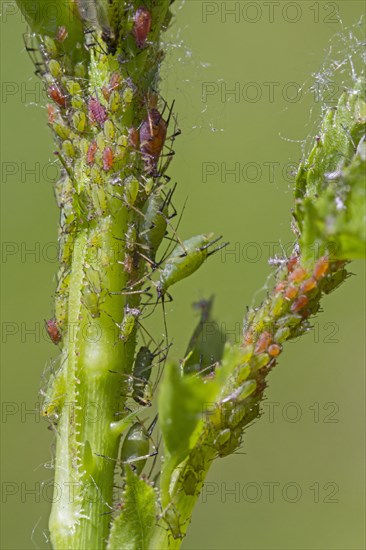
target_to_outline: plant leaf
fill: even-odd
[[[154,488],[143,479],[134,474],[131,468],[126,468],[126,490],[123,502],[123,508],[121,514],[113,521],[107,546],[108,550],[127,550],[146,549],[155,526],[157,512],[156,501],[156,494]]]

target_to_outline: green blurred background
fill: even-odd
[[[290,220],[292,177],[284,177],[287,165],[299,163],[304,139],[313,140],[322,104],[308,89],[325,61],[331,37],[359,20],[365,5],[363,1],[312,2],[205,2],[176,0],[174,25],[165,38],[171,44],[163,69],[163,94],[168,100],[175,99],[182,135],[176,142],[177,154],[170,173],[179,183],[174,203],[179,206],[189,197],[179,232],[184,237],[211,230],[226,237],[234,254],[217,254],[194,276],[174,289],[174,302],[167,306],[167,318],[177,358],[183,353],[196,321],[191,302],[215,293],[215,315],[227,330],[238,334],[246,306],[265,295],[269,253],[281,253],[278,243],[291,243]],[[365,549],[364,470],[365,435],[364,332],[364,264],[355,261],[350,268],[356,276],[323,302],[324,310],[315,321],[315,331],[288,347],[271,376],[262,418],[246,432],[242,453],[217,461],[210,472],[205,494],[200,498],[184,547],[188,549]],[[12,3],[3,1],[1,25],[1,92],[2,242],[2,402],[2,549],[49,548],[46,532],[49,509],[53,436],[36,413],[41,376],[56,352],[42,332],[44,318],[51,317],[56,267],[54,244],[57,233],[58,213],[53,196],[53,149],[39,83],[21,41],[25,27]],[[222,165],[230,170],[236,162],[243,171],[237,182],[231,174],[223,178]],[[241,98],[220,96],[239,85]],[[217,173],[203,180],[204,162]],[[346,56],[335,45],[332,56],[339,62]],[[326,97],[330,101],[340,93],[328,85]],[[296,83],[305,85],[296,100]],[[240,13],[229,15],[226,10],[239,7]],[[203,88],[212,92],[203,102]],[[250,101],[258,93],[258,101]]]

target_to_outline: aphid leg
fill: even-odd
[[[159,265],[168,257],[171,252],[171,243],[172,241],[175,245],[176,244],[176,240],[166,235],[165,234],[165,239],[171,241],[168,245],[165,251],[162,256],[162,258],[159,263]],[[175,227],[175,229],[170,223],[169,225],[172,229],[175,235],[177,235],[177,232],[179,227],[185,210],[188,199],[188,197],[187,197],[184,202],[179,218]],[[182,244],[181,245],[184,251],[186,249],[180,239],[178,244]]]

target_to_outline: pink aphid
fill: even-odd
[[[147,38],[151,28],[151,13],[145,7],[139,7],[135,13],[134,18],[134,22],[133,33],[137,45],[141,50],[145,46]]]
[[[105,107],[101,104],[97,98],[93,97],[91,97],[88,102],[88,106],[89,116],[92,122],[97,122],[101,127],[107,119],[107,115]]]

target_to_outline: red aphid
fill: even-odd
[[[272,340],[272,336],[269,332],[265,331],[259,336],[255,349],[255,353],[261,353],[265,351],[266,351]]]
[[[59,87],[55,84],[51,84],[48,88],[47,91],[47,95],[56,103],[60,106],[64,108],[66,107],[66,97],[62,92]]]
[[[97,150],[97,145],[96,141],[94,141],[89,145],[86,157],[86,161],[88,165],[92,165],[94,162],[95,158],[95,154]]]
[[[107,171],[111,169],[112,165],[113,165],[114,155],[113,151],[111,147],[106,147],[103,152],[103,170]]]
[[[65,41],[68,35],[68,32],[65,26],[59,26],[57,30],[56,35],[55,37],[57,41],[62,43],[63,42]]]
[[[317,284],[316,280],[312,277],[303,282],[300,288],[300,290],[303,294],[304,293],[308,292],[314,289],[317,285]]]
[[[101,127],[107,119],[107,115],[105,107],[101,104],[97,98],[93,97],[91,97],[88,102],[88,106],[89,116],[92,122],[97,122]]]
[[[46,326],[47,332],[52,342],[57,345],[60,341],[61,339],[61,334],[58,327],[55,319],[49,319],[51,320],[46,320]]]
[[[287,266],[288,272],[291,272],[294,268],[296,265],[298,261],[298,257],[296,256],[292,256],[287,262]]]
[[[316,264],[314,268],[314,272],[313,274],[315,279],[318,280],[323,277],[324,277],[327,272],[329,268],[329,262],[328,258],[325,256],[321,258],[320,258]]]
[[[298,290],[294,285],[290,284],[286,289],[284,295],[286,299],[291,300],[295,298],[298,292]]]
[[[273,343],[275,344],[271,344],[268,348],[268,354],[272,357],[276,357],[281,353],[282,349],[280,345]]]
[[[295,313],[299,311],[307,305],[308,301],[308,297],[305,295],[300,295],[297,299],[292,305],[291,307],[291,311]]]
[[[150,31],[151,27],[151,13],[145,7],[139,7],[135,13],[134,17],[134,21],[133,34],[137,45],[140,49],[144,47],[146,43],[147,37]]]
[[[305,269],[303,267],[299,266],[298,266],[290,273],[289,278],[288,276],[289,281],[293,281],[298,283],[305,279],[307,275],[307,273]]]

